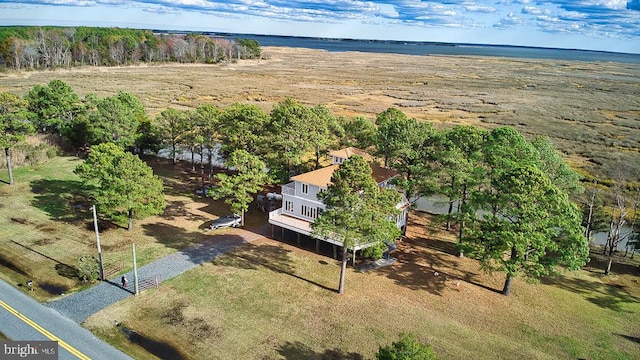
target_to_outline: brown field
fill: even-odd
[[[517,278],[510,298],[499,294],[505,274],[484,274],[475,260],[455,257],[453,234],[445,232],[429,215],[413,212],[407,238],[402,241],[395,265],[364,273],[348,270],[345,296],[336,295],[339,262],[281,241],[265,238],[216,259],[95,314],[82,325],[137,359],[370,359],[380,345],[390,344],[403,332],[415,332],[421,341],[431,344],[441,359],[637,359],[640,355],[640,298],[638,260],[617,257],[611,277],[602,275],[603,259],[594,255],[585,269],[534,285]],[[257,104],[268,112],[273,104],[289,96],[308,104],[326,104],[338,115],[363,115],[369,118],[393,105],[409,115],[441,126],[472,124],[489,127],[511,124],[527,135],[543,134],[552,137],[574,166],[599,175],[612,174],[616,168],[640,169],[640,65],[489,58],[347,53],[265,47],[263,60],[217,65],[167,65],[112,68],[83,68],[45,72],[0,73],[0,90],[24,94],[33,86],[58,78],[70,84],[81,96],[91,92],[105,97],[123,89],[140,97],[152,117],[167,107],[185,109],[207,103],[224,107],[234,102]],[[64,270],[74,265],[79,255],[96,252],[89,206],[76,196],[82,185],[72,171],[80,159],[59,156],[38,166],[16,168],[16,187],[0,186],[0,277],[17,285],[33,277],[39,286],[33,297],[44,301],[83,287]],[[106,223],[101,236],[104,252],[113,260],[127,259],[134,240],[143,264],[206,239],[205,222],[229,211],[224,203],[194,196],[197,178],[183,162],[178,168],[158,159],[146,159],[164,181],[169,205],[164,214],[135,223],[134,232]],[[247,228],[263,226],[267,215],[251,207]],[[121,329],[125,327],[138,333],[130,342]]]
[[[58,79],[68,82],[80,96],[90,93],[107,96],[123,90],[139,96],[152,117],[168,107],[185,109],[204,104],[213,104],[223,108],[235,102],[256,104],[268,112],[274,104],[289,96],[309,105],[326,104],[337,115],[362,115],[372,119],[380,112],[391,106],[398,107],[409,116],[434,123],[437,127],[458,124],[474,124],[487,128],[510,124],[529,137],[540,134],[550,136],[573,166],[600,177],[613,177],[621,168],[633,175],[640,173],[640,65],[608,62],[595,63],[575,61],[494,58],[488,57],[419,56],[349,52],[335,53],[317,50],[265,47],[262,59],[214,65],[175,64],[101,68],[87,67],[41,72],[0,73],[0,90],[23,94],[35,85]]]

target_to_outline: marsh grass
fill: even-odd
[[[640,82],[640,65],[610,62],[594,62],[466,56],[418,56],[347,52],[330,52],[319,50],[264,47],[264,59],[212,65],[190,64],[171,64],[123,67],[87,67],[41,72],[16,72],[0,73],[0,91],[9,91],[22,95],[36,85],[43,85],[54,79],[59,79],[71,85],[80,96],[91,93],[104,97],[125,90],[139,97],[152,118],[169,107],[186,110],[208,103],[223,108],[237,102],[259,106],[268,113],[276,103],[288,96],[308,105],[326,104],[337,116],[364,116],[373,120],[377,114],[390,107],[397,107],[411,117],[430,122],[437,127],[448,127],[459,124],[470,124],[490,129],[502,125],[513,126],[530,138],[539,135],[549,136],[563,153],[574,158],[575,168],[603,180],[615,178],[617,170],[624,167],[631,175],[640,171],[640,98],[637,93]]]
[[[504,280],[503,274],[490,275],[479,272],[476,260],[456,258],[451,235],[442,232],[427,216],[413,214],[411,231],[396,255],[398,261],[393,266],[365,273],[348,270],[345,296],[335,294],[340,265],[334,260],[272,240],[263,240],[241,248],[94,315],[84,325],[135,358],[154,358],[157,349],[168,349],[186,359],[350,359],[371,358],[380,345],[392,343],[401,332],[415,332],[421,341],[430,343],[442,359],[635,359],[640,354],[638,264],[614,268],[614,276],[603,276],[597,258],[583,270],[534,285],[516,279],[511,298],[497,294]],[[473,124],[488,128],[510,124],[528,136],[549,135],[576,169],[605,183],[620,167],[632,172],[640,170],[639,145],[640,99],[637,95],[640,67],[628,64],[486,58],[339,53],[299,49],[267,48],[265,60],[219,65],[170,65],[81,69],[0,74],[0,90],[22,94],[55,78],[68,82],[81,97],[91,92],[102,97],[126,90],[140,97],[152,118],[168,107],[187,109],[210,103],[223,108],[235,102],[258,105],[266,111],[288,96],[307,104],[326,104],[337,115],[373,117],[390,106],[400,107],[407,115],[445,127],[457,124]],[[42,300],[83,287],[67,276],[81,254],[95,253],[95,241],[88,204],[79,197],[81,184],[71,171],[80,161],[71,157],[61,157],[35,167],[16,169],[16,186],[0,186],[0,276],[17,285],[33,279],[36,285],[35,297]],[[132,233],[107,222],[101,222],[101,238],[106,262],[124,262],[129,269],[131,243],[135,241],[141,265],[207,238],[206,222],[229,211],[225,204],[193,195],[200,181],[186,168],[148,160],[164,180],[169,206],[165,214],[135,223]],[[254,211],[249,218],[248,228],[265,222],[265,214]]]

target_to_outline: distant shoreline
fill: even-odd
[[[540,59],[597,62],[615,62],[640,64],[640,54],[588,50],[502,45],[458,43],[424,42],[388,40],[372,40],[321,38],[286,36],[243,34],[211,33],[203,33],[209,36],[228,39],[244,38],[256,40],[264,47],[276,46],[282,47],[318,49],[334,52],[346,52],[350,51],[380,53],[386,53],[410,55],[443,55],[466,56],[486,56],[510,58]]]

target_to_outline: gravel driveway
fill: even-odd
[[[258,232],[254,232],[242,229],[231,229],[224,234],[213,235],[210,239],[186,249],[157,260],[138,269],[138,279],[156,279],[160,281],[172,278],[179,275],[220,255],[230,251],[241,245],[249,243],[264,237]],[[58,300],[45,304],[79,324],[95,313],[118,301],[134,294],[133,272],[124,274],[129,281],[126,290],[120,286],[120,274],[116,277],[100,283],[86,290],[71,294]]]

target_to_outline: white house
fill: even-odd
[[[332,158],[332,165],[309,172],[297,175],[291,178],[292,182],[282,186],[282,207],[269,213],[269,224],[304,235],[311,235],[312,231],[311,224],[321,213],[325,209],[325,205],[316,197],[321,190],[326,190],[331,181],[332,174],[347,158],[353,155],[361,155],[368,161],[372,169],[372,176],[380,187],[393,187],[388,182],[399,174],[392,170],[378,166],[372,161],[372,157],[362,150],[354,148],[348,148],[328,153]],[[405,229],[409,203],[403,195],[403,201],[396,206],[403,211],[396,218],[397,227]],[[339,246],[343,243],[330,239],[324,239],[323,241]],[[355,247],[354,252],[369,245],[365,244]],[[318,249],[318,241],[315,248]]]

